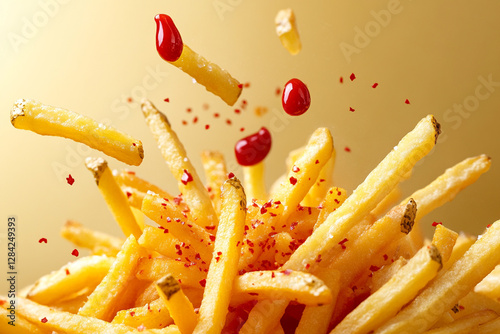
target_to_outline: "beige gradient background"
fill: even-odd
[[[426,232],[430,234],[432,221],[440,221],[453,229],[476,233],[500,217],[498,201],[500,192],[500,148],[497,134],[500,103],[500,3],[493,1],[370,0],[366,1],[163,0],[113,2],[65,0],[26,1],[2,0],[0,4],[0,145],[2,161],[0,201],[0,267],[6,272],[6,228],[8,215],[17,215],[18,286],[25,286],[37,277],[74,259],[71,253],[74,247],[59,236],[60,226],[68,219],[77,220],[92,228],[121,235],[83,162],[86,155],[103,156],[66,139],[40,136],[13,128],[9,121],[10,106],[19,98],[32,98],[54,106],[64,107],[108,123],[141,139],[145,148],[145,158],[141,167],[129,168],[175,194],[178,190],[144,122],[137,103],[126,103],[128,97],[140,98],[145,94],[167,114],[196,166],[201,170],[199,154],[205,148],[217,149],[225,153],[232,171],[241,177],[241,171],[235,166],[232,148],[237,139],[267,125],[273,133],[273,148],[267,160],[266,180],[268,185],[284,171],[284,160],[289,151],[304,144],[314,129],[323,125],[331,129],[338,154],[335,175],[335,184],[352,191],[405,134],[425,115],[433,113],[442,125],[443,134],[436,148],[414,171],[412,179],[402,184],[405,194],[424,186],[450,166],[467,157],[484,153],[494,158],[491,170],[452,202],[429,215],[423,222]],[[176,68],[164,62],[156,53],[154,15],[158,13],[169,13],[175,21],[186,44],[251,86],[242,95],[249,107],[240,115]],[[310,87],[312,108],[300,118],[284,116],[275,89],[293,77],[299,77]],[[304,50],[293,57],[283,49],[274,31],[274,15],[285,6],[295,8]],[[381,24],[376,20],[377,14],[390,8],[394,13]],[[256,117],[252,110],[257,106],[266,106],[271,111],[262,117]],[[358,49],[347,57],[340,48],[348,44]],[[123,164],[109,157],[111,168],[125,168]],[[70,187],[64,179],[70,173],[76,180]],[[0,279],[0,294],[5,294],[5,279]],[[358,32],[366,29],[369,35],[363,40]],[[461,115],[452,108],[465,104]],[[353,71],[358,77],[353,83],[348,78]],[[48,238],[48,244],[38,244],[40,237]],[[221,114],[220,120],[211,117],[216,111]],[[484,86],[483,80],[490,80],[494,85]],[[197,125],[191,122],[194,116],[200,117]],[[227,117],[234,123],[230,126],[224,124]],[[375,90],[370,87],[375,82],[380,84]],[[210,110],[201,108],[207,102]],[[210,130],[203,130],[208,122]],[[183,127],[182,120],[190,121]]]

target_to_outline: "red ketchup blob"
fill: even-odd
[[[164,14],[159,14],[155,16],[157,28],[156,37],[156,47],[159,54],[164,60],[171,62],[176,61],[180,56],[182,52],[183,48],[183,42],[180,34],[177,28],[172,20],[168,15]]]
[[[295,78],[288,81],[285,86],[282,95],[282,102],[283,108],[287,114],[294,116],[302,115],[304,113],[309,109],[311,101],[310,95],[309,91],[307,87],[303,82]]]
[[[272,141],[270,132],[263,126],[258,132],[248,136],[238,141],[235,146],[235,152],[236,158],[239,164],[243,166],[251,166],[256,164],[262,161],[266,157],[270,150]]]

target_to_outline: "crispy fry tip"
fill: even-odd
[[[87,157],[85,161],[86,166],[88,170],[90,170],[93,174],[97,185],[98,183],[99,185],[99,181],[102,174],[105,170],[107,166],[107,163],[103,158],[99,157],[95,158],[91,157]]]
[[[151,101],[147,99],[143,99],[141,104],[141,108],[144,116],[146,119],[155,115],[159,115],[159,117],[163,119],[168,125],[170,127],[172,126],[171,125],[166,115],[159,111]]]
[[[17,117],[24,116],[25,114],[24,108],[27,101],[25,100],[27,99],[20,99],[15,102],[12,110],[11,111],[10,117],[12,125],[16,126],[14,124]]]
[[[438,138],[442,131],[441,128],[441,126],[433,115],[429,115],[431,119],[431,121],[434,127],[435,131],[435,143],[437,143]]]

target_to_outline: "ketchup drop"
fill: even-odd
[[[172,20],[169,15],[163,14],[159,14],[155,16],[157,28],[156,35],[156,47],[159,54],[164,60],[171,62],[176,61],[180,56],[182,52],[183,48],[183,42],[180,34],[177,28]]]
[[[239,164],[243,166],[251,166],[256,164],[262,161],[268,154],[271,148],[272,141],[270,132],[263,126],[258,132],[245,137],[237,142],[235,146],[235,152],[236,158]]]
[[[309,109],[311,101],[310,94],[308,89],[306,85],[299,79],[293,78],[287,82],[284,88],[282,96],[282,102],[283,108],[287,114],[294,116],[302,115],[304,113]]]

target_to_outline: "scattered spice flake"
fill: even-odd
[[[233,122],[229,119],[226,119],[226,124],[231,125],[232,123]]]
[[[275,278],[276,276],[274,272],[272,272],[271,275],[272,278]]]
[[[410,103],[409,99],[406,99],[405,102],[405,104],[410,104]]]
[[[352,82],[355,78],[356,80],[356,77],[354,73],[351,73],[350,77],[349,77]]]
[[[434,222],[433,221],[432,226],[435,227],[438,225],[442,225],[442,222]]]
[[[214,113],[213,116],[215,118],[219,118],[220,116],[220,114],[218,113]]]
[[[234,109],[234,111],[236,114],[240,114],[241,112],[241,110],[239,109]]]
[[[209,238],[212,242],[214,242],[216,237],[212,235],[210,235]]]
[[[132,193],[128,191],[126,191],[126,195],[128,199],[129,198],[132,196]]]
[[[45,238],[40,238],[38,242],[40,243],[44,243],[47,244],[47,239]]]
[[[295,185],[297,183],[297,179],[293,177],[289,177],[291,178],[289,180],[292,185]]]
[[[245,89],[246,88],[249,88],[250,87],[250,83],[248,82],[244,84]]]
[[[349,106],[349,111],[353,112],[356,110],[354,108],[350,107]]]
[[[0,300],[0,306],[2,306],[8,301],[5,300]]]
[[[380,267],[373,265],[371,265],[369,269],[370,271],[375,272],[379,270],[380,268]]]
[[[267,113],[268,111],[269,110],[265,107],[261,106],[256,106],[258,107],[255,107],[254,111],[255,115],[260,117],[261,116]]]
[[[190,182],[193,181],[193,178],[191,174],[185,169],[183,170],[183,174],[181,178],[181,182],[185,185]]]
[[[338,243],[340,246],[341,244],[342,249],[346,249],[346,246],[344,245],[348,240],[349,239],[345,238]]]
[[[208,124],[207,125],[206,123],[205,128],[207,131],[210,127],[210,125]]]
[[[215,230],[216,226],[212,225],[213,226],[206,226],[205,229],[210,231],[211,230]]]
[[[169,98],[165,98],[164,101],[164,102],[168,102],[166,103],[170,102]]]
[[[69,269],[65,268],[65,271],[66,275],[70,275],[70,273]]]
[[[281,94],[281,87],[277,87],[275,90],[275,94],[276,96],[280,96]]]
[[[189,108],[189,106],[186,110],[186,112],[190,113],[191,111],[192,113],[192,108]]]
[[[343,78],[344,77],[340,76],[339,81],[342,85],[343,82]]]
[[[203,279],[199,281],[199,284],[204,288],[206,285],[206,279]]]
[[[321,263],[322,257],[321,259],[321,254],[318,254],[317,259],[316,257],[315,262],[319,263],[320,261]]]
[[[306,271],[307,270],[310,268],[310,264],[308,262],[305,267]]]
[[[288,269],[281,271],[281,273],[288,276],[289,275],[293,272],[292,271],[291,269]]]
[[[204,110],[208,110],[210,106],[209,105],[208,103],[204,103],[203,105],[202,103],[202,109]]]
[[[132,97],[128,97],[127,100],[128,103],[132,103],[133,102],[133,98]]]
[[[243,127],[241,127],[240,130],[240,132],[244,132],[245,128]]]
[[[238,88],[242,89],[243,88],[243,84],[239,83],[241,84],[238,84]]]
[[[351,149],[350,148],[346,146],[344,149],[344,151],[349,152],[351,152]]]
[[[376,88],[378,85],[378,83],[374,83],[372,86],[372,88]]]
[[[235,177],[235,174],[231,172],[229,173],[228,173],[227,177],[230,179]]]
[[[198,118],[196,115],[193,120],[193,124],[196,124],[198,122]]]
[[[182,120],[182,125],[186,125],[189,123],[185,120]]]
[[[135,311],[131,311],[130,314],[130,316],[134,317],[135,315]]]
[[[137,330],[140,332],[144,331],[146,328],[142,323],[141,325],[137,327]],[[149,308],[149,303],[148,305],[148,310]]]
[[[315,164],[319,164],[319,160],[317,160],[316,159]]]
[[[45,317],[41,319],[42,324],[43,323],[47,323],[48,321],[46,317]]]
[[[292,167],[292,171],[296,173],[300,171],[300,168],[295,165]]]
[[[79,255],[79,251],[76,249],[74,249],[71,254],[76,257],[80,256]]]
[[[383,257],[386,262],[388,258],[388,255],[386,254],[384,254]]]
[[[491,224],[489,224],[485,227],[488,228],[489,228],[493,225]]]
[[[71,174],[69,174],[69,175],[66,179],[68,184],[71,185],[73,185],[74,181],[75,181]]]

